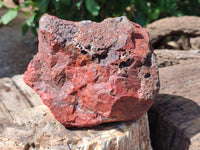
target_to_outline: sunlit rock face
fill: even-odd
[[[140,26],[130,21],[125,17],[113,18],[109,18],[99,23],[88,21],[75,22],[62,20],[50,15],[45,15],[40,19],[39,36],[39,50],[30,63],[27,70],[24,75],[24,81],[39,94],[45,105],[47,105],[57,120],[67,127],[89,127],[108,122],[134,120],[142,116],[150,107],[159,90],[159,84],[158,69],[156,61],[156,57],[150,45],[148,33]]]

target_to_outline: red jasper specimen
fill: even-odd
[[[39,36],[39,51],[30,63],[27,70],[24,75],[24,81],[39,94],[45,105],[47,105],[57,120],[67,127],[88,127],[107,122],[134,120],[142,116],[150,107],[159,90],[159,84],[158,69],[155,55],[150,45],[149,36],[145,29],[130,21],[124,16],[117,18],[109,18],[99,23],[88,21],[75,22],[62,20],[50,15],[45,15],[40,19]]]

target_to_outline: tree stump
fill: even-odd
[[[80,129],[76,128],[72,128],[68,129],[61,125],[53,116],[49,109],[45,105],[41,105],[36,107],[23,110],[15,113],[14,118],[13,125],[6,128],[0,137],[0,149],[23,149],[27,150],[32,149],[38,149],[71,150],[151,150],[151,147],[149,135],[148,119],[146,114],[142,116],[142,117],[135,121],[121,122],[110,123],[104,124],[91,128],[84,128]]]

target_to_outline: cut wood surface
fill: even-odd
[[[64,150],[133,150],[151,150],[151,146],[150,142],[149,133],[147,114],[143,115],[142,117],[135,121],[123,122],[119,122],[103,124],[92,128],[88,128],[76,129],[78,128],[67,129],[58,122],[57,122],[48,108],[44,104],[36,107],[27,109],[22,111],[16,112],[13,126],[8,126],[0,136],[0,149],[8,150],[9,149],[23,149],[27,150],[32,148],[33,149],[39,149],[44,150],[48,149],[59,150],[63,149]]]
[[[39,95],[28,86],[24,83],[22,76],[23,75],[16,75],[12,77],[12,79],[15,83],[16,87],[17,85],[18,90],[20,90],[32,106],[36,106],[41,105],[43,104],[41,99],[40,99]]]
[[[29,87],[25,84],[22,78],[22,75],[17,75],[10,78],[1,78],[0,81],[0,132],[9,124],[10,124],[13,119],[13,116],[16,111],[18,111],[36,106],[42,104],[40,97]]]
[[[27,100],[22,94],[19,90],[15,85],[15,84],[12,79],[8,78],[4,78],[0,80],[0,97],[1,101],[3,104],[7,109],[7,111],[11,113],[11,115],[13,111],[14,112],[27,108],[31,107],[31,106]]]

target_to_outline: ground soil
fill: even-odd
[[[20,15],[16,16],[18,17],[12,21],[12,22],[5,26],[0,24],[0,77],[10,77],[16,74],[22,74],[26,69],[29,62],[37,51],[37,41],[36,39],[31,32],[29,32],[24,36],[22,35],[21,26],[25,19],[21,12]],[[0,9],[0,16],[7,10],[5,9]]]

